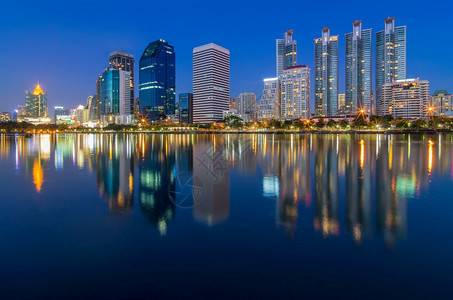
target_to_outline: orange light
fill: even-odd
[[[39,95],[43,94],[43,91],[39,84],[39,81],[35,87],[34,92],[33,90],[33,95]]]

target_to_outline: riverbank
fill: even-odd
[[[209,130],[205,129],[201,130],[197,130],[121,130],[117,131],[97,130],[76,130],[56,131],[20,132],[0,132],[1,135],[12,135],[29,136],[32,134],[118,134],[116,133],[129,134],[426,134],[449,133],[453,133],[453,129],[409,129],[399,130],[395,129],[381,130],[330,130],[326,129],[320,130],[243,130]]]

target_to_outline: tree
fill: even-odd
[[[419,129],[426,126],[426,122],[425,121],[421,119],[416,119],[418,120],[413,121],[411,125],[414,129],[415,128]]]
[[[326,125],[326,124],[323,118],[320,118],[317,123],[316,126],[318,129],[321,129],[325,127]]]
[[[350,126],[349,122],[346,120],[344,119],[339,122],[339,127],[345,129]]]
[[[280,121],[273,119],[269,121],[269,127],[275,129],[273,128],[277,129],[281,128],[282,124]]]
[[[331,119],[329,119],[329,121],[327,123],[327,127],[330,128],[335,128],[338,124],[335,120]]]
[[[232,128],[236,128],[236,129],[244,127],[243,126],[243,120],[241,117],[233,115],[230,115],[226,117],[225,118],[223,121],[226,125]]]

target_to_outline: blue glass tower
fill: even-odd
[[[139,63],[139,88],[140,110],[144,117],[150,119],[159,119],[171,114],[175,114],[175,56],[174,47],[168,44],[168,42],[163,40],[158,40],[149,44],[141,56]]]
[[[184,94],[179,94],[179,121],[180,123],[191,124],[193,123],[193,115],[192,111],[193,103],[193,94],[191,93],[182,93]]]

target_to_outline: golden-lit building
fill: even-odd
[[[26,101],[26,116],[33,118],[43,118],[47,117],[47,91],[43,90],[38,82],[33,91],[34,92],[25,91]]]

